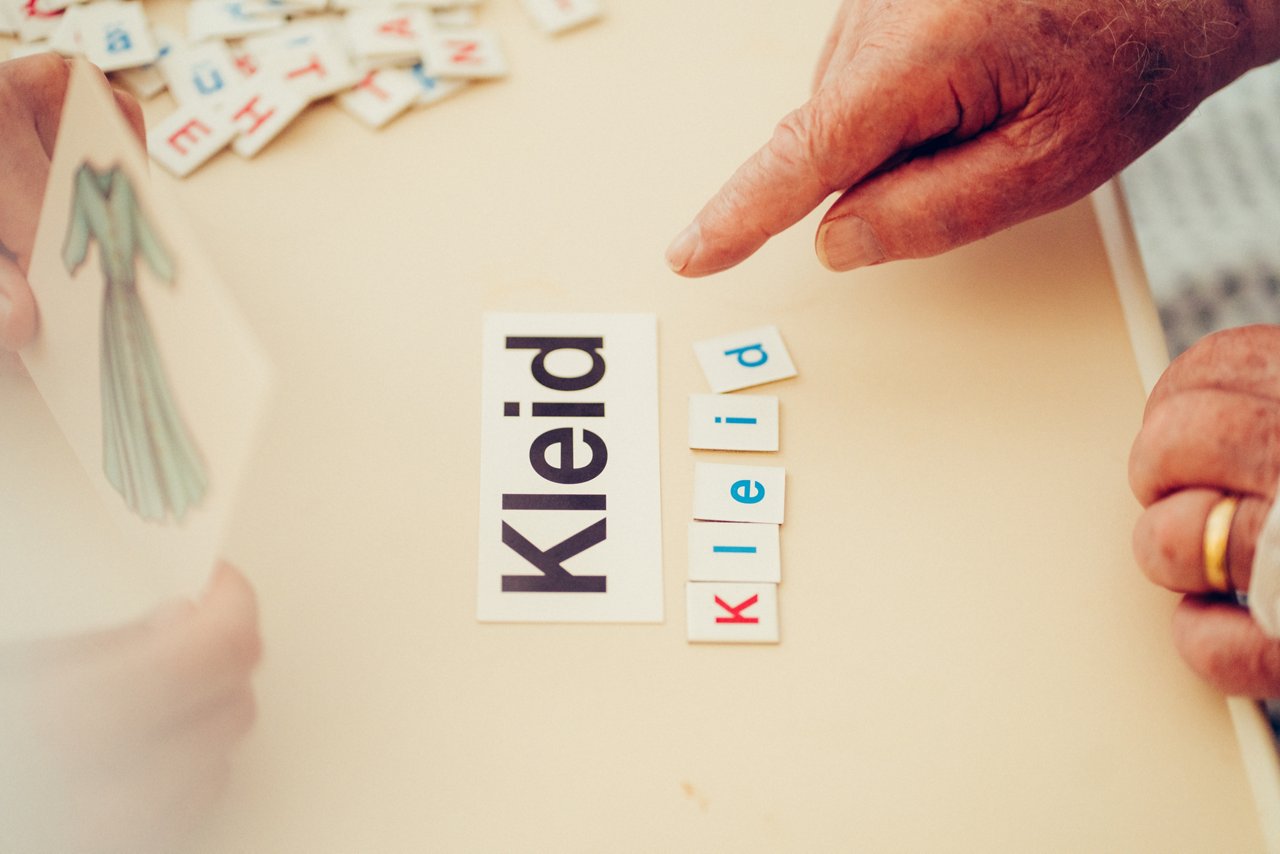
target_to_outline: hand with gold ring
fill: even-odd
[[[1280,326],[1253,326],[1210,335],[1174,361],[1153,390],[1130,459],[1130,484],[1145,509],[1134,531],[1134,552],[1139,566],[1153,582],[1186,595],[1175,613],[1173,630],[1175,646],[1193,670],[1225,693],[1254,696],[1280,696],[1280,639],[1269,637],[1230,593],[1249,590],[1258,538],[1275,497],[1280,471]]]

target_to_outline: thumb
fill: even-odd
[[[997,232],[1024,220],[1075,201],[1099,185],[1086,173],[1068,173],[1044,156],[1028,157],[1026,146],[1020,146],[1000,131],[989,131],[971,140],[912,159],[845,191],[823,218],[814,245],[821,262],[831,270],[842,271],[890,260],[932,256]]]
[[[36,333],[36,305],[26,278],[13,258],[0,253],[0,348],[16,351],[21,349],[31,342]]]

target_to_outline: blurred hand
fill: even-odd
[[[1204,98],[1251,67],[1280,56],[1280,7],[1268,0],[1206,0],[1194,3],[1130,0],[844,0],[817,67],[811,100],[781,120],[770,141],[742,166],[667,249],[668,265],[684,276],[702,276],[732,267],[836,193],[840,194],[817,230],[816,251],[830,269],[845,270],[886,260],[934,255],[1069,203],[1090,192],[1166,134]]]
[[[168,852],[214,802],[226,785],[229,753],[253,723],[255,710],[250,678],[260,656],[256,601],[246,579],[233,568],[222,564],[199,602],[174,602],[142,621],[117,629],[66,639],[0,647],[0,850],[36,854],[47,852]]]
[[[1273,500],[1280,471],[1280,326],[1254,326],[1221,332],[1202,340],[1174,361],[1153,390],[1130,458],[1130,482],[1145,510],[1134,532],[1136,561],[1152,581],[1186,595],[1174,615],[1174,641],[1182,656],[1195,671],[1225,693],[1259,697],[1280,695],[1280,641],[1266,637],[1244,608],[1204,595],[1209,589],[1204,578],[1203,534],[1209,509],[1227,493],[1240,496],[1228,541],[1227,570],[1234,588],[1248,590],[1255,544]]]
[[[32,340],[36,329],[36,306],[26,279],[43,197],[70,69],[68,61],[51,53],[0,63],[0,349],[19,350]],[[113,89],[118,105],[142,141],[146,141],[141,109],[130,95]]]

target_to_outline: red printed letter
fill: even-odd
[[[409,22],[407,18],[402,18],[404,17],[385,22],[378,27],[378,32],[385,35],[389,35],[412,39],[415,37]]]
[[[327,76],[324,67],[321,63],[319,57],[313,54],[309,65],[290,71],[286,75],[286,79],[293,79],[308,73],[315,73],[322,77]]]
[[[380,100],[387,100],[390,96],[386,91],[378,87],[374,82],[378,71],[376,69],[369,72],[366,76],[355,88],[369,91],[372,95]]]
[[[211,134],[210,129],[203,123],[197,119],[193,119],[185,124],[178,130],[168,137],[167,143],[181,155],[187,155],[190,150],[182,145],[181,141],[185,140],[194,143],[199,142],[196,135],[197,131],[206,136]]]
[[[479,47],[478,42],[472,41],[449,40],[448,44],[452,50],[453,54],[450,61],[454,63],[475,63],[483,60],[475,54]]]
[[[252,76],[257,73],[258,68],[252,56],[247,53],[242,53],[234,58],[234,63],[238,70],[246,77]]]
[[[716,618],[716,624],[758,624],[759,620],[757,617],[745,617],[741,612],[758,602],[758,595],[753,595],[736,606],[731,606],[718,596],[715,597],[715,603],[728,612],[732,616]]]
[[[260,97],[255,95],[248,103],[234,114],[234,118],[238,123],[244,116],[249,116],[252,123],[248,130],[242,131],[247,135],[252,134],[275,114],[274,108],[268,110],[264,113],[258,112],[256,108]]]

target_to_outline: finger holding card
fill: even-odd
[[[69,62],[53,53],[45,53],[6,63],[0,75],[0,148],[6,155],[0,171],[0,188],[5,202],[0,212],[0,348],[12,350],[22,348],[33,338],[36,328],[36,308],[26,279],[36,227],[70,71]],[[144,138],[142,113],[135,99],[125,93],[114,90],[113,97],[139,139]],[[94,75],[104,88],[109,84],[99,71]]]
[[[138,554],[140,571],[152,573],[159,594],[189,594],[198,589],[212,567],[270,382],[267,363],[174,203],[148,182],[145,154],[110,92],[86,63],[74,62],[28,275],[41,318],[35,340],[21,352],[28,370],[111,515]]]

